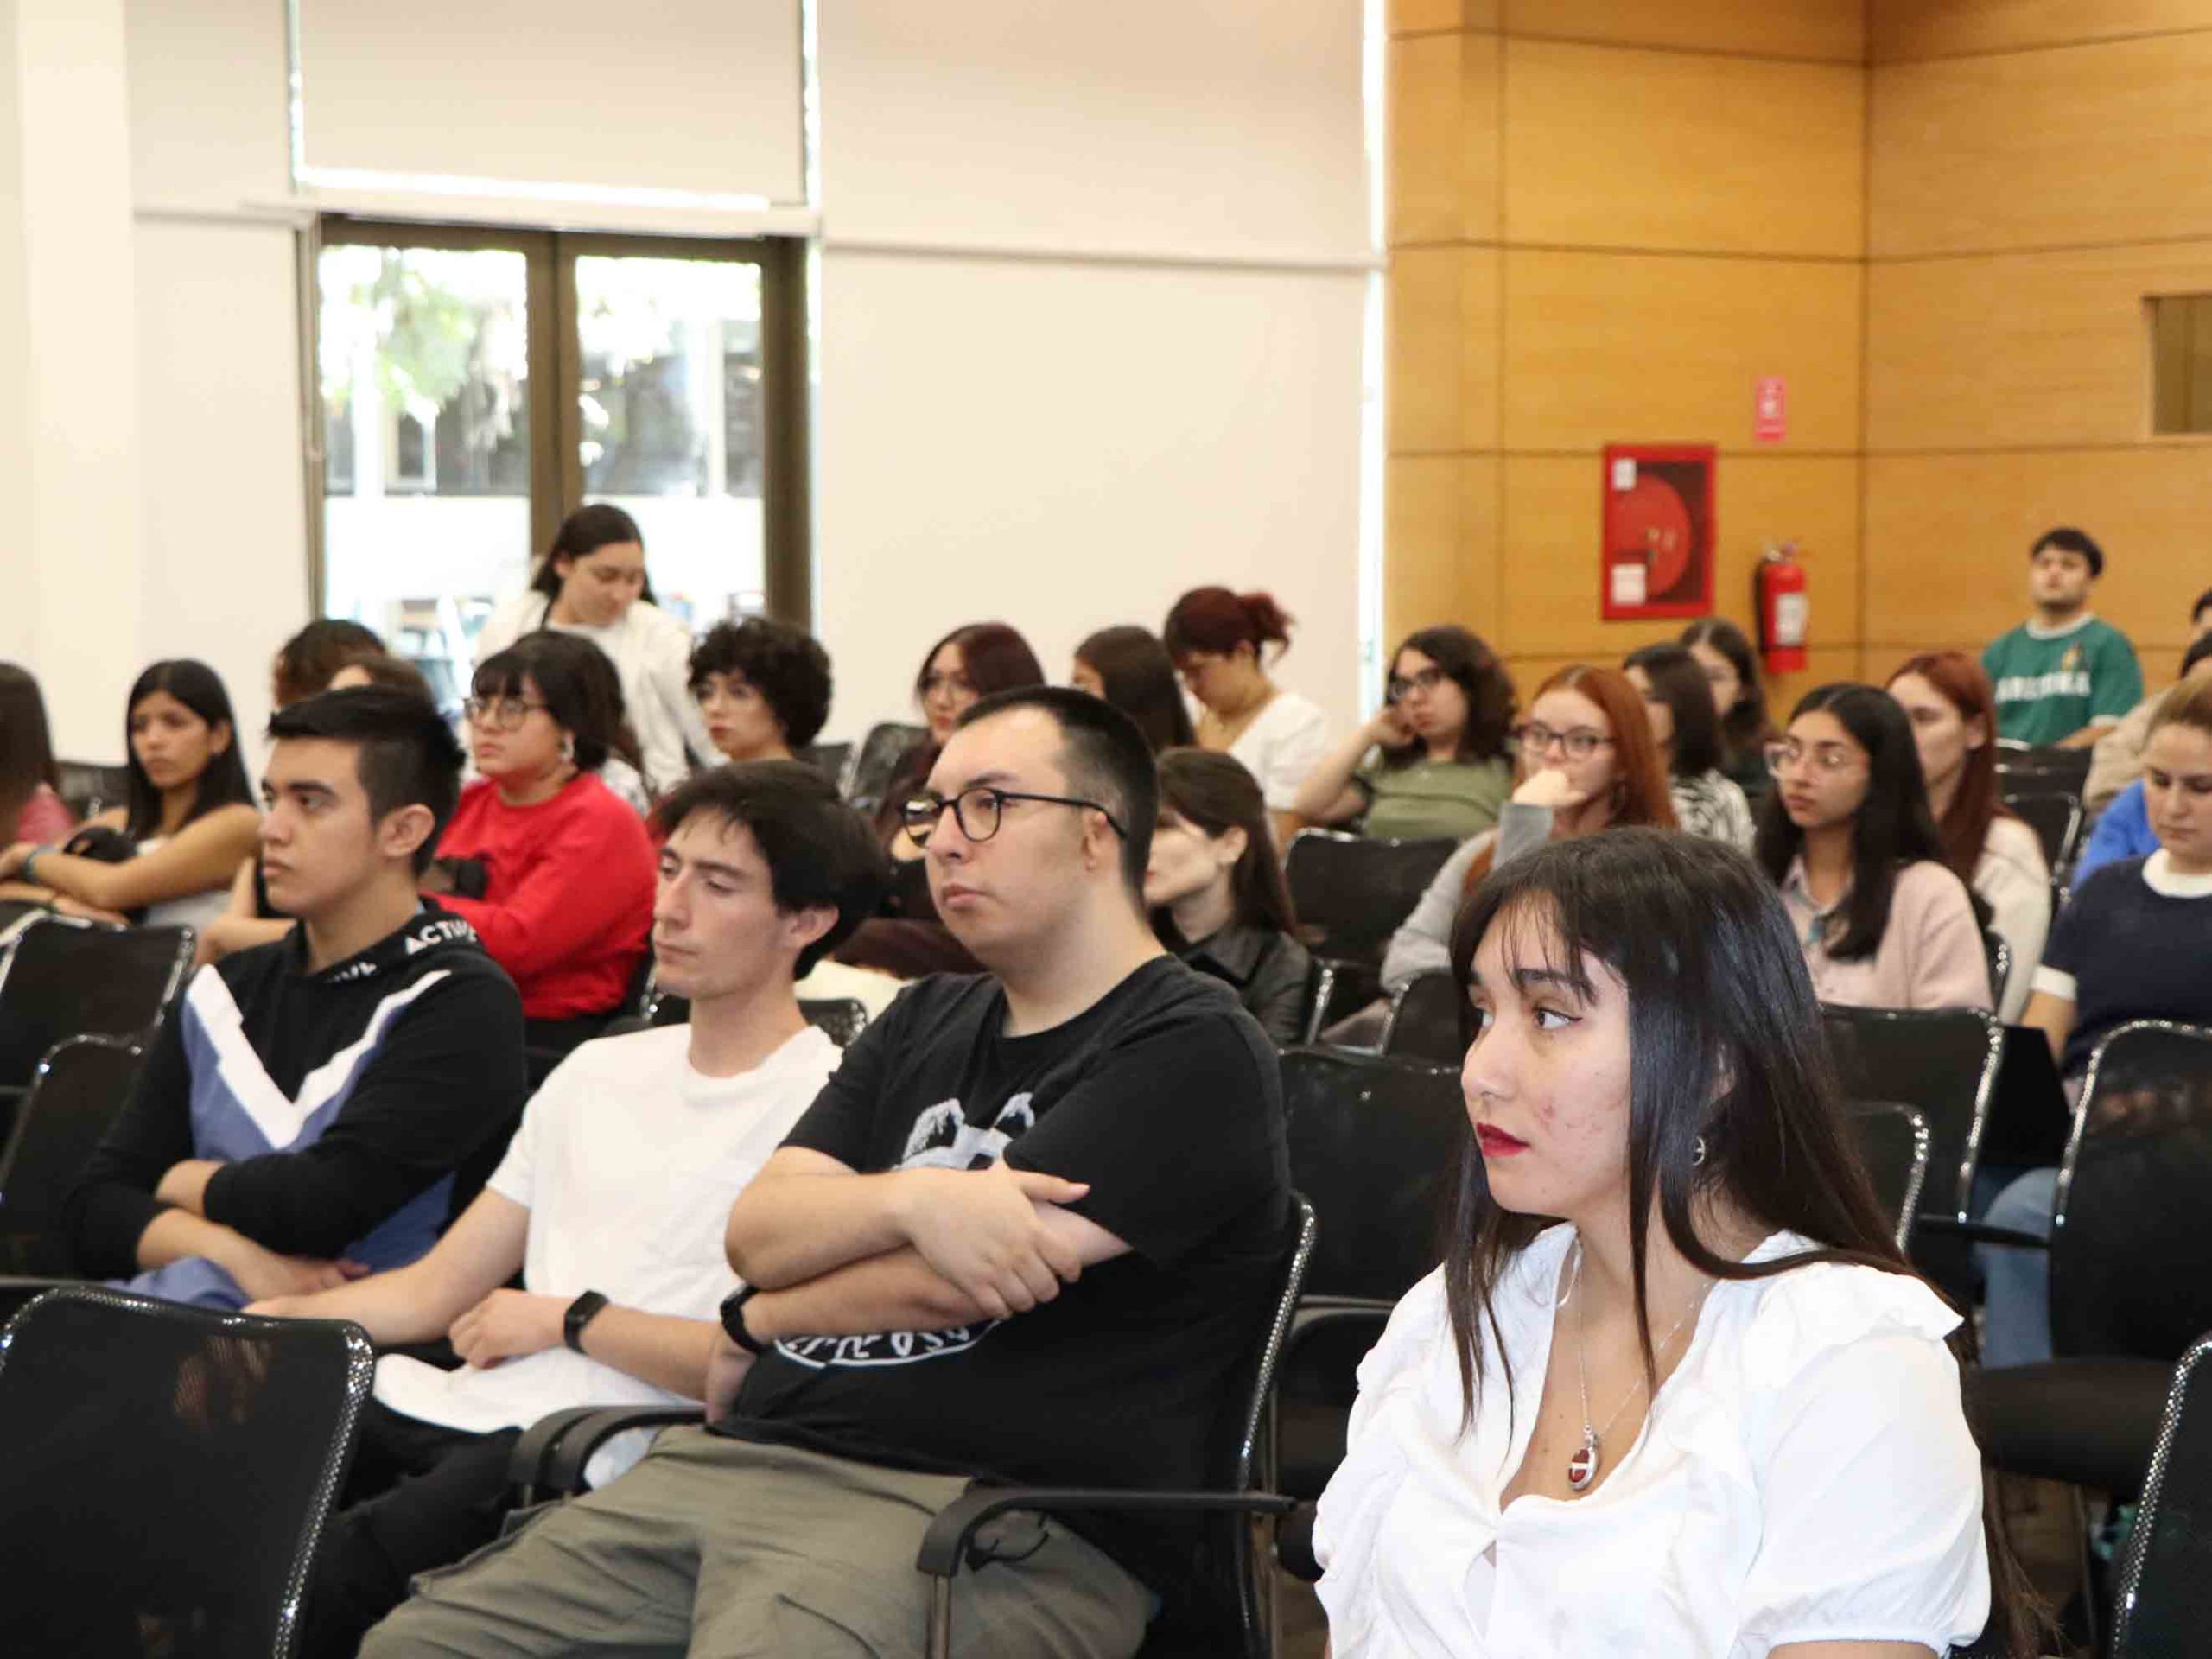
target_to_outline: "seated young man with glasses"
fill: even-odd
[[[458,797],[461,749],[428,699],[410,692],[370,689],[325,693],[282,710],[271,720],[259,859],[271,904],[299,923],[285,938],[233,954],[199,972],[152,1042],[131,1096],[68,1197],[65,1223],[79,1269],[165,1299],[232,1310],[256,1300],[327,1288],[365,1272],[402,1266],[428,1251],[450,1213],[454,1172],[519,1110],[525,1091],[522,1009],[515,989],[462,920],[417,899],[416,879]]]
[[[1157,794],[1150,751],[1127,716],[1081,692],[1036,687],[990,696],[967,711],[906,814],[945,921],[992,973],[919,981],[856,1041],[818,1100],[730,1211],[725,1244],[744,1287],[725,1304],[706,1427],[669,1432],[633,1471],[450,1573],[417,1580],[417,1596],[368,1637],[366,1655],[698,1651],[720,1656],[912,1655],[924,1649],[929,1583],[912,1566],[927,1522],[973,1480],[1129,1487],[1202,1484],[1210,1437],[1233,1376],[1261,1333],[1281,1265],[1288,1181],[1274,1051],[1226,988],[1193,974],[1157,944],[1141,895]],[[1002,1554],[957,1586],[956,1651],[974,1655],[1128,1656],[1142,1639],[1153,1587],[1186,1568],[1191,1536],[1157,1517],[1099,1516],[1080,1525],[1017,1516],[995,1530]]]

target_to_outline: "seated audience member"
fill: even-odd
[[[2069,886],[2077,889],[2095,870],[2121,860],[2144,857],[2158,849],[2159,842],[2150,821],[2145,783],[2139,776],[2120,791],[2099,815],[2069,874]]]
[[[1989,929],[2006,942],[2013,968],[1998,1013],[2009,1023],[2025,1007],[2032,966],[2041,959],[2051,920],[2050,873],[2037,834],[1999,800],[1993,697],[1987,677],[1973,658],[1957,651],[1917,654],[1895,672],[1887,688],[1911,724],[1930,810],[1942,842],[1946,863],[1988,907]]]
[[[1300,1041],[1311,999],[1313,958],[1295,937],[1295,916],[1281,864],[1275,854],[1263,799],[1255,779],[1230,756],[1185,747],[1158,756],[1160,808],[1143,887],[1156,934],[1191,967],[1228,982],[1245,1007],[1279,1046]]]
[[[833,692],[828,652],[807,631],[756,616],[738,623],[717,622],[694,646],[690,661],[690,684],[715,748],[729,761],[791,759],[815,739],[829,716]]]
[[[1807,693],[1793,711],[1786,735],[1768,752],[1777,787],[1762,806],[1756,855],[1777,886],[1802,946],[1815,991],[1824,1002],[1900,1009],[1992,1007],[1986,953],[1969,890],[1946,862],[1946,849],[1930,813],[1911,726],[1897,701],[1872,685],[1835,682]]]
[[[416,877],[457,795],[461,753],[448,729],[423,699],[378,690],[332,692],[280,711],[272,720],[261,857],[272,899],[302,924],[289,938],[235,954],[193,976],[182,1001],[156,1034],[130,1097],[65,1204],[65,1224],[79,1269],[155,1295],[221,1308],[331,1287],[351,1274],[404,1265],[428,1249],[449,1214],[453,1171],[521,1106],[524,1092],[521,1010],[512,985],[479,947],[466,924],[417,899]]]
[[[1196,737],[1174,664],[1158,639],[1141,626],[1116,626],[1092,633],[1075,649],[1070,683],[1076,688],[1103,699],[1131,716],[1155,753],[1195,745]]]
[[[2158,849],[2106,865],[2077,884],[2054,925],[2023,1022],[2045,1033],[2070,1096],[2077,1096],[2088,1061],[2103,1038],[2131,1020],[2157,1019],[2212,1026],[2212,681],[2196,677],[2170,690],[2152,721],[2140,781]],[[1991,1366],[2024,1363],[2050,1358],[2047,1252],[1980,1246],[1987,1293],[1985,1359]],[[1999,1194],[1985,1218],[1993,1226],[2048,1235],[2058,1172],[2046,1168],[2027,1172]]]
[[[1670,798],[1680,829],[1749,852],[1755,828],[1744,790],[1719,769],[1721,751],[1719,722],[1706,674],[1684,646],[1659,643],[1632,652],[1624,661],[1623,673],[1643,697],[1654,738],[1669,772]]]
[[[1720,726],[1720,771],[1754,802],[1767,792],[1772,782],[1765,764],[1765,749],[1778,735],[1769,716],[1766,694],[1756,653],[1749,639],[1733,624],[1721,618],[1708,616],[1686,626],[1679,641],[1690,653],[1706,676]]]
[[[1376,837],[1471,837],[1492,827],[1514,782],[1506,751],[1517,702],[1511,680],[1488,646],[1463,627],[1444,626],[1417,631],[1402,643],[1393,658],[1382,708],[1374,719],[1324,758],[1294,797],[1292,810],[1305,823],[1327,826],[1356,821],[1362,834]]]
[[[1314,1538],[1334,1659],[1497,1655],[1930,1659],[1990,1631],[2006,1654],[2039,1652],[1960,1392],[1970,1339],[1960,1316],[1912,1271],[1856,1159],[1825,1059],[1821,1015],[1783,910],[1746,860],[1704,839],[1632,830],[1548,846],[1499,868],[1454,928],[1453,971],[1474,1010],[1462,1082],[1474,1138],[1463,1157],[1444,1262],[1403,1297],[1359,1371],[1345,1456],[1320,1500]]]
[[[344,618],[315,618],[283,642],[276,655],[271,666],[270,691],[272,707],[281,709],[334,688],[337,673],[349,664],[386,652],[384,640],[366,626]]]
[[[42,696],[35,677],[13,663],[0,662],[0,846],[57,844],[67,840],[75,826],[73,817],[59,794],[60,779]]]
[[[995,976],[931,978],[912,987],[853,1044],[819,1099],[730,1211],[725,1243],[744,1288],[725,1304],[704,1427],[667,1430],[632,1471],[438,1576],[368,1637],[365,1656],[579,1654],[615,1638],[629,1651],[737,1655],[912,1655],[924,1649],[930,1582],[912,1567],[926,1523],[974,1480],[1142,1488],[1203,1484],[1217,1413],[1264,1326],[1281,1270],[1288,1184],[1275,1056],[1230,991],[1161,951],[1141,893],[1156,806],[1153,759],[1135,725],[1100,700],[1065,688],[1037,688],[991,697],[967,712],[908,815],[948,922]],[[1099,1515],[1074,1522],[1022,1520],[1020,1542],[956,1587],[962,1653],[1128,1656],[1144,1635],[1152,1586],[1186,1570],[1193,1536],[1171,1519]]]
[[[1994,687],[2000,738],[2032,746],[2075,747],[2088,746],[2124,716],[2143,696],[2142,677],[2133,646],[2126,636],[2089,610],[2092,588],[2103,574],[2105,556],[2096,543],[2078,528],[2063,527],[2046,531],[2031,548],[2029,591],[2035,615],[1989,645],[1981,662]]]
[[[1287,649],[1292,620],[1264,591],[1239,595],[1223,587],[1207,587],[1185,593],[1171,609],[1163,629],[1163,643],[1202,712],[1195,733],[1199,747],[1232,754],[1260,783],[1270,810],[1278,842],[1286,844],[1298,826],[1294,805],[1300,788],[1328,752],[1327,722],[1319,708],[1301,696],[1278,689],[1268,672],[1267,646],[1278,646],[1275,660]]]
[[[181,659],[156,662],[138,677],[127,700],[128,789],[126,806],[97,815],[61,847],[20,840],[0,855],[0,898],[45,903],[68,914],[200,928],[222,913],[237,867],[254,850],[258,819],[238,747],[231,702],[219,677],[202,662]]]
[[[984,696],[1044,683],[1043,670],[1021,634],[1003,623],[988,622],[959,627],[931,647],[917,677],[914,692],[929,728],[902,760],[876,810],[875,826],[897,868],[881,916],[869,919],[836,954],[841,963],[907,979],[937,972],[975,973],[980,966],[938,917],[918,844],[906,833],[903,815],[906,803],[922,789],[962,714]]]
[[[620,736],[619,688],[594,645],[564,635],[539,632],[489,658],[477,669],[467,710],[479,780],[467,785],[423,880],[423,891],[473,926],[484,948],[512,977],[521,995],[531,1048],[560,1056],[594,1035],[621,1009],[646,954],[654,883],[654,849],[638,814],[610,791],[596,774]]]
[[[2082,787],[2082,804],[2086,813],[2101,812],[2126,787],[2141,777],[2142,753],[2152,717],[2163,698],[2164,691],[2145,697],[2125,717],[2098,737],[2094,746],[2090,767]],[[2191,642],[2184,653],[2177,678],[2187,679],[2201,671],[2212,673],[2212,633],[2205,631],[2205,622],[2212,620],[2212,591],[2201,597]]]
[[[1387,949],[1381,975],[1385,989],[1395,992],[1419,974],[1448,967],[1452,925],[1465,899],[1493,868],[1551,839],[1570,839],[1621,824],[1676,828],[1667,779],[1643,700],[1623,674],[1604,668],[1573,664],[1554,674],[1539,687],[1527,721],[1517,728],[1519,783],[1494,829],[1470,840],[1448,859]]]
[[[448,1372],[399,1353],[384,1357],[343,1499],[325,1541],[305,1620],[304,1653],[350,1656],[370,1625],[403,1601],[413,1574],[450,1563],[493,1539],[512,1500],[507,1461],[519,1432],[554,1411],[588,1406],[663,1406],[703,1399],[718,1304],[736,1285],[721,1247],[728,1208],[812,1103],[839,1060],[836,1046],[799,1013],[793,981],[876,903],[884,859],[866,824],[813,768],[783,760],[739,764],[696,772],[666,801],[653,938],[660,985],[690,1000],[690,1023],[600,1039],[580,1046],[532,1097],[503,1164],[445,1236],[414,1264],[314,1295],[279,1298],[249,1312],[357,1321],[381,1345],[450,1338],[464,1365]]]
[[[690,769],[690,759],[709,760],[715,752],[690,690],[690,633],[686,625],[656,605],[646,570],[642,534],[631,515],[607,503],[578,508],[563,522],[528,590],[499,606],[486,621],[475,644],[480,664],[537,630],[552,630],[588,639],[614,664],[643,759],[641,768],[648,797],[671,788]]]

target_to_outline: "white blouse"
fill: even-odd
[[[1471,1425],[1463,1437],[1460,1382],[1439,1269],[1408,1293],[1361,1367],[1346,1457],[1321,1498],[1315,1538],[1334,1659],[1542,1659],[1603,1653],[1611,1659],[1756,1659],[1783,1643],[1844,1641],[1918,1642],[1939,1655],[1980,1635],[1990,1608],[1980,1457],[1963,1416],[1957,1364],[1942,1341],[1960,1320],[1919,1281],[1866,1268],[1819,1262],[1767,1280],[1718,1282],[1707,1297],[1684,1359],[1663,1385],[1638,1439],[1591,1496],[1571,1502],[1527,1493],[1501,1513],[1499,1497],[1524,1458],[1543,1389],[1561,1267],[1573,1230],[1559,1224],[1543,1233],[1504,1274],[1494,1303],[1514,1385],[1508,1402],[1497,1334],[1484,1330],[1484,1378]],[[1751,1254],[1755,1262],[1810,1249],[1802,1237],[1777,1233]]]
[[[1316,704],[1294,692],[1278,691],[1230,746],[1227,753],[1243,764],[1260,785],[1268,809],[1280,812],[1290,811],[1298,791],[1327,753],[1329,736],[1326,717]]]

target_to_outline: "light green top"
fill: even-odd
[[[1364,836],[1377,838],[1446,837],[1463,841],[1494,826],[1513,786],[1510,763],[1500,758],[1481,762],[1445,761],[1424,759],[1405,766],[1390,769],[1376,759],[1363,766],[1351,781],[1370,804],[1359,827]]]

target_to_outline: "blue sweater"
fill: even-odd
[[[2139,778],[2120,792],[2101,815],[2088,842],[2077,859],[2070,880],[2075,888],[2098,868],[2124,859],[2144,856],[2157,850],[2159,845],[2148,822],[2144,784]]]

